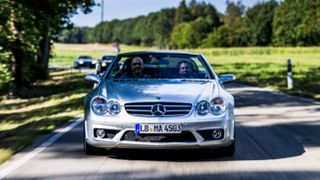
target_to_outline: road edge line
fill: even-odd
[[[18,160],[9,165],[2,170],[0,170],[0,179],[2,179],[4,178],[13,171],[15,170],[28,161],[41,152],[64,135],[66,133],[78,125],[83,121],[83,117],[79,117],[72,123],[65,127],[64,128],[55,130],[54,133],[57,133],[48,140],[43,143],[39,146],[34,149],[30,152],[28,153]]]

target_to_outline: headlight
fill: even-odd
[[[225,112],[227,107],[227,103],[225,99],[221,97],[217,97],[213,98],[210,102],[210,112],[215,115],[219,115],[224,113]]]
[[[101,97],[95,97],[92,102],[91,105],[93,112],[99,115],[103,115],[107,113],[108,111],[108,103],[106,99],[100,96]]]
[[[201,101],[197,104],[196,108],[197,114],[203,116],[208,114],[209,112],[210,105],[209,102],[208,102],[204,100],[202,101]]]
[[[83,64],[85,62],[81,60],[80,59],[79,64]]]
[[[117,115],[119,114],[121,110],[121,106],[120,106],[119,102],[118,102],[115,100],[109,100],[108,103],[108,112],[112,115]]]

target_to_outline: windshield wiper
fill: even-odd
[[[182,82],[208,82],[211,80],[207,79],[188,79],[184,78],[186,79],[181,79]]]

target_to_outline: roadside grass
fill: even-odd
[[[83,103],[85,94],[90,91],[92,85],[86,83],[83,78],[85,75],[78,72],[74,72],[70,71],[60,71],[50,72],[50,80],[37,82],[29,89],[25,89],[20,98],[4,99],[0,101],[0,152],[0,163],[2,163],[8,159],[14,154],[32,143],[37,136],[53,131],[57,127],[65,123],[71,119],[78,117],[83,114]]]
[[[200,49],[196,51],[199,53],[203,53],[218,74],[226,74],[230,73],[235,74],[239,82],[261,87],[267,87],[277,91],[281,91],[293,95],[312,98],[320,100],[320,47],[310,47],[306,48],[247,48],[213,49]],[[292,60],[294,87],[293,89],[287,89],[287,61],[289,58]]]
[[[54,49],[53,57],[54,58],[50,59],[50,64],[53,65],[69,66],[73,66],[73,62],[78,56],[83,55],[89,55],[93,57],[94,59],[98,59],[104,54],[117,54],[111,44],[62,44],[56,43],[58,44],[54,44],[54,46],[53,51]],[[121,52],[138,51],[143,50],[155,50],[158,48],[151,47],[147,47],[143,48],[138,46],[134,46],[122,45],[119,47],[121,48]]]

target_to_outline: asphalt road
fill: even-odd
[[[244,179],[320,179],[320,103],[309,100],[272,92],[257,88],[234,84],[230,84],[227,89],[235,96],[236,102],[237,136],[236,153],[234,157],[223,157],[196,150],[154,151],[138,150],[114,151],[98,156],[88,156],[83,153],[81,140],[82,122],[59,139],[27,161],[13,169],[4,179],[168,179]],[[9,167],[30,152],[33,148],[29,149],[17,155],[10,161],[0,166],[2,170]]]

